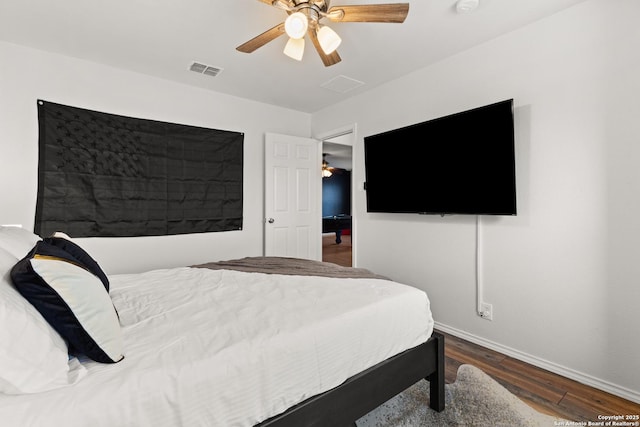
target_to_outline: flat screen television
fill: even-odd
[[[481,107],[370,136],[364,137],[367,212],[437,214],[516,215],[516,189],[514,143],[513,98]]]

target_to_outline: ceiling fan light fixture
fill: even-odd
[[[306,15],[300,12],[295,12],[288,16],[285,22],[285,31],[288,36],[293,39],[302,39],[305,35],[307,31],[309,23]]]
[[[259,1],[285,11],[287,15],[286,20],[242,44],[235,49],[240,52],[250,53],[285,34],[292,39],[303,39],[308,34],[315,50],[325,67],[329,67],[338,63],[342,60],[336,49],[341,43],[340,37],[332,30],[320,24],[321,20],[326,19],[335,22],[361,22],[400,23],[404,22],[409,10],[409,3],[400,3],[347,5],[336,7],[329,7],[330,0],[261,0]],[[299,59],[303,56],[301,44],[289,41],[285,49],[285,53],[293,58]],[[456,1],[480,1],[478,0],[452,0]]]
[[[341,43],[342,41],[336,32],[327,26],[321,26],[317,32],[318,41],[324,53],[328,55],[335,51]]]
[[[329,167],[329,163],[327,162],[325,158],[326,154],[323,154],[322,171],[322,177],[324,178],[328,178],[332,176],[332,172]]]
[[[284,54],[295,60],[300,61],[302,60],[304,52],[305,42],[304,38],[290,38],[286,45],[284,50]]]

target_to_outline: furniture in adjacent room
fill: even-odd
[[[322,218],[322,232],[325,233],[335,232],[336,238],[336,244],[340,244],[342,242],[341,238],[342,234],[345,230],[351,230],[352,219],[353,218],[349,215],[340,214],[342,215],[326,216]]]

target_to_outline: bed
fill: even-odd
[[[63,425],[68,426],[346,426],[421,379],[430,381],[430,406],[436,411],[444,410],[444,338],[435,332],[426,293],[361,270],[312,261],[286,258],[258,257],[186,267],[158,270],[142,273],[109,276],[109,297],[117,313],[124,358],[101,364],[80,353],[66,360],[68,368],[64,378],[46,386],[44,391],[0,393],[0,418],[3,426]],[[21,304],[7,282],[7,269],[20,258],[21,249],[11,254],[3,243],[0,229],[0,266],[4,282],[0,288],[5,301]],[[0,302],[1,345],[21,339],[26,333],[7,329],[4,316],[16,316]]]

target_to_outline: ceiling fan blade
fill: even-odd
[[[316,50],[321,58],[323,63],[327,67],[340,63],[341,59],[337,51],[333,51],[330,55],[325,54],[319,42],[315,29],[310,29],[308,32],[310,38]]]
[[[252,52],[285,33],[284,23],[282,23],[277,25],[239,46],[235,49],[241,52],[248,53]]]
[[[409,11],[409,3],[398,3],[396,4],[381,4],[341,6],[335,6],[328,9],[326,16],[331,20],[337,22],[371,22],[394,23],[403,23]]]

